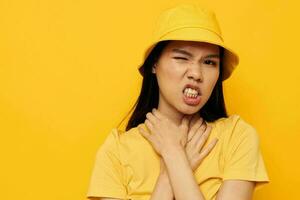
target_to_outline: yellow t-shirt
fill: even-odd
[[[160,171],[160,158],[151,145],[139,132],[136,126],[127,131],[121,131],[114,128],[109,134],[106,139],[97,152],[95,163],[90,182],[87,197],[107,197],[123,199],[140,200],[149,200],[153,191]],[[215,199],[219,188],[224,180],[233,179],[256,181],[256,189],[269,181],[267,173],[260,150],[259,143],[259,138],[255,128],[246,122],[238,114],[234,114],[226,118],[221,118],[208,124],[212,125],[212,129],[209,137],[204,147],[214,138],[216,137],[220,140],[206,158],[201,163],[194,173],[197,182],[201,191],[207,200],[211,200]],[[138,126],[147,127],[143,123]]]

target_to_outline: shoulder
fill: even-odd
[[[231,126],[231,133],[232,137],[237,137],[241,139],[248,138],[254,140],[258,140],[258,134],[256,128],[251,124],[240,116],[236,114],[230,117],[228,122]]]
[[[227,117],[219,118],[219,119],[209,123],[213,128],[214,134],[218,137],[222,144],[224,148],[223,150],[227,149],[230,146],[237,146],[241,144],[242,143],[248,143],[248,145],[251,145],[258,146],[259,142],[259,137],[256,128],[251,124],[242,118],[240,115],[236,114],[232,114]]]
[[[251,124],[242,118],[240,115],[236,114],[232,114],[225,118],[220,118],[211,124],[217,128],[222,130],[222,132],[226,132],[230,135],[239,133],[240,134],[254,134],[255,136],[256,131],[255,127]]]
[[[232,129],[242,127],[250,127],[251,125],[243,119],[240,115],[236,114],[232,114],[227,117],[223,117],[218,119],[213,122],[209,122],[212,124],[216,126],[222,126],[223,129]]]
[[[254,148],[258,148],[259,144],[259,136],[257,131],[255,127],[244,119],[239,115],[237,114],[233,114],[226,118],[222,118],[221,120],[217,121],[215,125],[218,130],[220,138],[223,140],[223,144],[225,149],[231,148],[240,149],[241,147],[245,148],[250,147]]]
[[[106,143],[113,144],[111,143],[121,144],[125,143],[131,141],[129,142],[134,142],[141,141],[142,137],[143,138],[139,133],[137,127],[134,127],[127,131],[122,130],[115,127],[113,128],[112,128],[106,137],[105,141],[105,145]]]
[[[139,133],[138,128],[139,127],[134,127],[126,131],[116,128],[112,128],[105,141],[103,145],[108,146],[110,146],[110,148],[115,148],[115,150],[120,151],[123,155],[129,154],[136,151],[140,149],[147,150],[147,148],[151,148],[151,146],[145,138]],[[139,126],[145,126],[144,124],[140,124]]]
[[[129,144],[132,145],[136,145],[140,144],[145,145],[143,144],[147,143],[146,139],[141,135],[138,129],[138,126],[141,126],[146,127],[144,123],[140,123],[137,127],[134,127],[126,131],[117,129],[116,130],[118,133],[119,139],[121,144],[125,145]]]

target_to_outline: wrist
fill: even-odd
[[[161,154],[162,158],[170,157],[170,156],[172,157],[177,155],[183,152],[185,153],[185,149],[180,145],[168,145],[170,146],[165,146],[162,151]]]
[[[169,179],[168,174],[166,170],[162,170],[164,171],[161,171],[159,175],[162,180],[168,180]]]
[[[164,188],[171,191],[171,193],[173,193],[172,190],[170,180],[167,172],[166,171],[162,173],[160,173],[159,178],[160,182],[166,187]]]

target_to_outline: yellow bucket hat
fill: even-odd
[[[145,61],[148,56],[157,43],[161,41],[170,40],[177,40],[194,41],[205,42],[213,44],[218,45],[224,48],[223,67],[223,80],[229,78],[232,72],[239,63],[239,58],[237,54],[225,44],[222,36],[221,31],[214,12],[210,10],[202,8],[199,4],[180,4],[176,6],[168,9],[161,13],[161,14],[158,18],[152,37],[151,43],[148,46],[145,51],[143,60]],[[143,76],[142,64],[138,68],[141,75]]]

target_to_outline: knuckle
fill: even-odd
[[[147,118],[145,121],[145,124],[149,125],[150,123],[150,122]]]
[[[203,138],[207,138],[209,134],[209,132],[205,131],[202,135],[201,137]]]
[[[201,119],[201,126],[204,125],[205,125],[205,121],[202,117]]]
[[[206,125],[204,124],[202,124],[200,128],[201,128],[202,131],[205,131],[206,129]]]
[[[199,140],[197,145],[200,145],[202,148],[204,141],[205,141],[203,137],[202,136]]]
[[[212,143],[208,145],[207,149],[209,152],[212,148],[213,150],[214,145],[215,147],[214,143]]]
[[[209,152],[209,148],[208,150],[207,148],[203,150],[202,153],[204,156],[207,156]]]
[[[208,136],[210,134],[210,130],[209,126],[206,126],[204,131]]]
[[[210,135],[211,131],[210,129],[207,129],[206,132],[207,135]]]
[[[201,118],[199,118],[199,123],[200,121],[202,126],[204,120],[201,116]]]
[[[199,159],[202,161],[206,156],[206,155],[202,153],[199,155]]]
[[[183,125],[181,126],[185,128],[188,127],[188,124],[184,123],[180,125]]]

